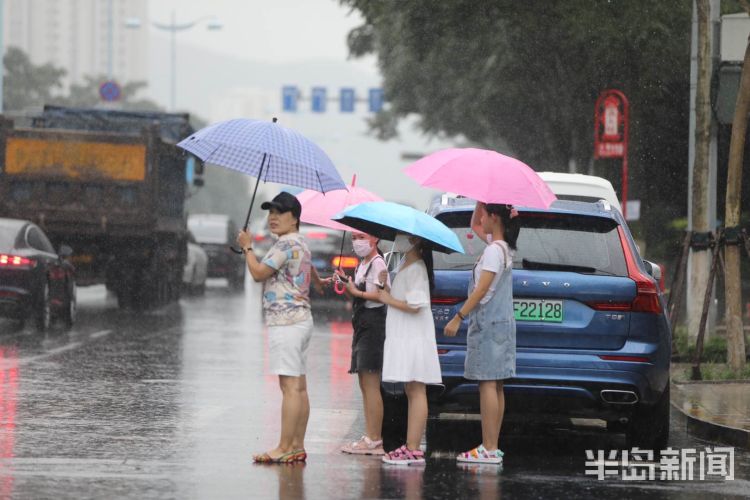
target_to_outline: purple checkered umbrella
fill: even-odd
[[[247,228],[258,187],[260,181],[280,183],[323,192],[346,188],[345,184],[331,161],[322,149],[299,133],[278,124],[274,117],[272,122],[246,119],[236,119],[218,123],[204,128],[181,141],[178,146],[193,154],[206,163],[214,164],[256,177],[257,181],[244,227]]]

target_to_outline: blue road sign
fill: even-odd
[[[108,102],[113,102],[119,100],[121,97],[121,89],[119,85],[114,81],[110,80],[102,83],[99,87],[99,94],[102,100]]]
[[[369,103],[369,111],[375,113],[381,111],[383,106],[384,97],[383,88],[370,88],[369,91],[368,101]]]
[[[296,86],[284,86],[282,89],[282,107],[283,111],[288,112],[297,112],[298,91]]]
[[[326,107],[327,91],[325,87],[313,87],[311,95],[311,103],[312,111],[318,113],[323,113],[326,111]]]
[[[348,113],[354,112],[355,100],[355,89],[353,88],[346,87],[340,89],[340,111]]]

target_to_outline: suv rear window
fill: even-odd
[[[617,229],[616,221],[604,218],[579,215],[552,213],[522,213],[521,218],[522,224],[517,244],[518,248],[514,257],[514,269],[531,268],[541,264],[552,270],[554,266],[577,268],[592,268],[596,271],[585,271],[592,274],[627,276],[627,268]],[[438,270],[459,269],[470,270],[488,243],[479,240],[469,227],[471,211],[440,214],[436,216],[457,234],[467,254],[446,254],[434,252],[434,268]],[[524,267],[524,260],[530,261]]]

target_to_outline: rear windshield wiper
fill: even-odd
[[[556,263],[550,263],[533,261],[526,259],[522,259],[522,265],[524,269],[551,270],[555,270],[568,271],[587,274],[600,273],[610,275],[614,275],[613,273],[586,266],[568,264]]]

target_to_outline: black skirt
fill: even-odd
[[[351,365],[349,373],[368,372],[378,372],[382,370],[385,333],[386,307],[369,308],[361,307],[356,308],[352,321],[354,331],[352,345]]]

